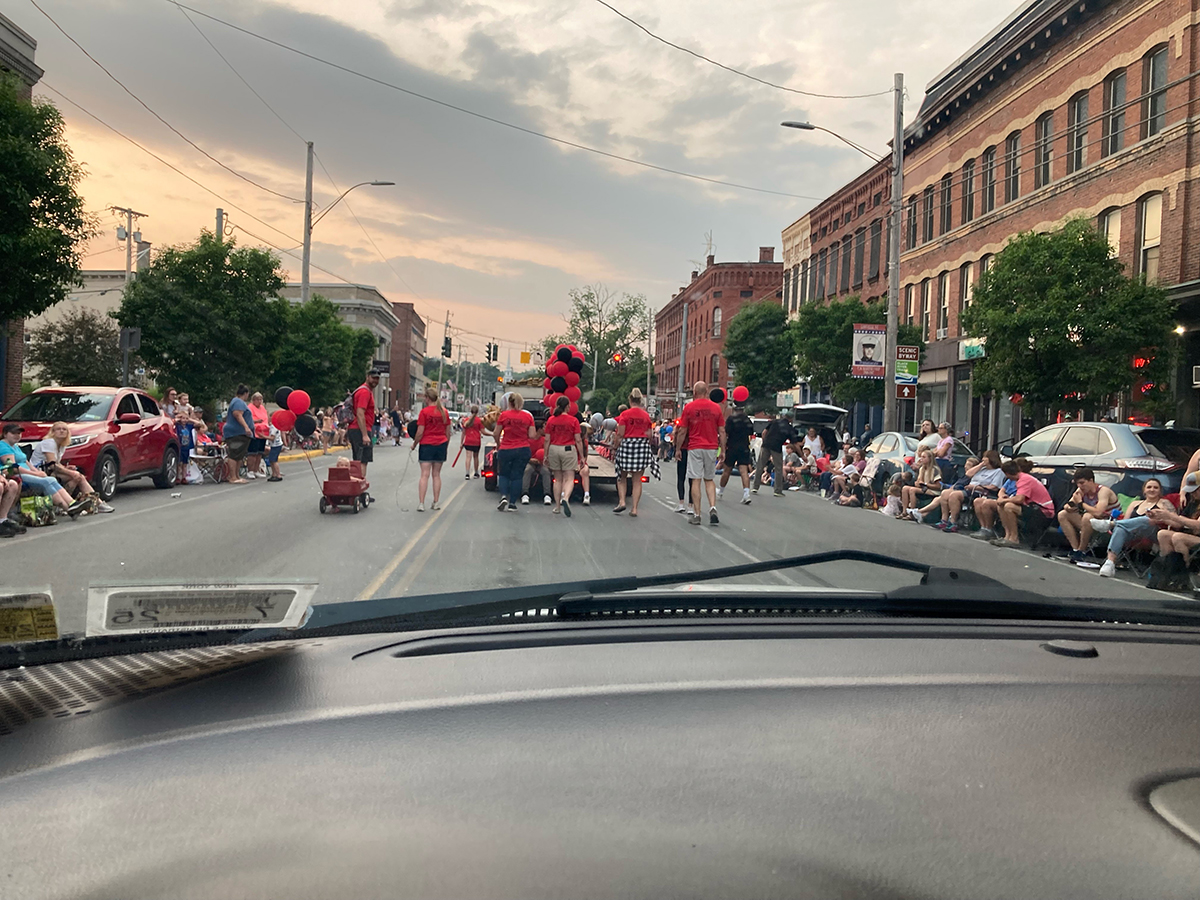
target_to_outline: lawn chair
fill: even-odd
[[[1019,532],[1027,542],[1030,550],[1036,550],[1052,525],[1057,525],[1056,519],[1045,516],[1040,507],[1034,504],[1028,504],[1023,508],[1019,523]]]
[[[223,444],[209,443],[196,448],[190,455],[190,460],[196,462],[201,472],[204,483],[218,484],[223,482],[225,478],[225,466],[226,452]]]

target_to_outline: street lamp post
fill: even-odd
[[[312,230],[319,221],[351,191],[361,186],[392,186],[396,182],[386,181],[374,181],[362,182],[347,189],[314,220],[312,216],[313,204],[312,196],[313,164],[314,157],[313,144],[310,140],[307,145],[306,182],[304,213],[301,284],[301,303],[307,303],[310,296],[310,263]]]

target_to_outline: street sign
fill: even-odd
[[[527,351],[520,352],[520,360],[521,364],[529,364],[531,361],[531,353]]]
[[[141,329],[135,327],[121,328],[119,335],[119,349],[124,350],[135,350],[140,349]]]
[[[390,374],[390,360],[373,360],[372,367],[382,374]]]
[[[895,373],[895,382],[899,385],[917,385],[919,377],[919,360],[920,348],[915,346],[898,346],[896,350]]]
[[[916,385],[905,384],[896,384],[896,395],[898,399],[909,400],[916,399],[917,389]]]

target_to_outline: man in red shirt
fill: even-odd
[[[352,400],[354,417],[347,428],[346,435],[351,448],[353,460],[360,462],[365,476],[368,462],[373,461],[373,445],[371,436],[376,414],[374,392],[380,381],[380,372],[372,368],[367,375],[366,381],[354,391]]]
[[[709,519],[711,525],[717,525],[719,521],[716,506],[715,466],[718,453],[724,451],[726,437],[722,407],[708,398],[709,388],[707,382],[697,382],[693,387],[694,399],[684,407],[677,435],[677,446],[687,446],[687,477],[692,479],[693,512],[689,520],[692,525],[699,525],[702,493],[706,491],[710,506]]]

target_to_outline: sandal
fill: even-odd
[[[619,514],[626,511],[626,506],[622,505],[614,508],[613,511],[614,514]]]
[[[638,513],[635,511],[630,511],[629,515],[631,516],[629,517],[637,517]]]

